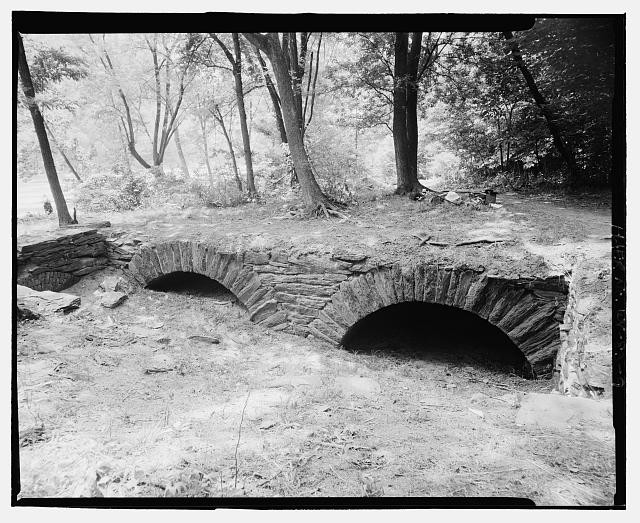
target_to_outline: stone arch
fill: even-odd
[[[252,269],[244,264],[242,253],[222,251],[211,245],[193,241],[181,241],[177,240],[142,246],[138,253],[133,256],[128,267],[133,277],[143,286],[162,276],[177,272],[192,272],[206,276],[220,283],[230,290],[249,311],[251,321],[263,323],[278,310],[271,288],[264,285],[259,275]]]
[[[560,344],[559,325],[563,320],[568,288],[563,276],[555,276],[544,279],[520,278],[503,278],[464,266],[455,267],[430,264],[420,264],[411,266],[378,267],[364,274],[341,283],[339,289],[309,327],[312,334],[334,344],[339,344],[350,327],[368,315],[382,308],[402,302],[419,301],[440,304],[467,310],[481,317],[504,332],[523,353],[538,376],[549,376],[553,368],[554,360]]]

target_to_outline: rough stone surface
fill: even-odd
[[[566,309],[568,289],[564,276],[542,277],[502,277],[496,274],[487,274],[483,267],[428,262],[403,265],[402,262],[374,263],[367,254],[356,252],[337,252],[324,254],[292,253],[280,248],[246,250],[212,242],[175,240],[147,243],[135,239],[107,238],[92,230],[22,247],[19,256],[19,281],[38,281],[40,285],[71,285],[81,276],[110,264],[123,268],[129,282],[145,286],[160,276],[179,271],[199,273],[216,280],[228,288],[248,310],[252,321],[273,329],[316,338],[331,344],[339,344],[349,328],[369,314],[384,307],[407,301],[422,301],[457,307],[475,313],[502,330],[520,347],[539,377],[551,376],[561,344],[560,328]],[[105,285],[111,291],[118,291],[110,280]]]
[[[50,291],[37,291],[21,285],[17,285],[17,305],[19,309],[25,309],[39,315],[44,315],[59,312],[68,312],[79,307],[82,299],[78,296]]]
[[[100,303],[103,307],[110,308],[114,308],[120,305],[127,299],[127,295],[123,293],[115,291],[107,291],[102,295]]]
[[[45,290],[58,291],[66,288],[78,282],[81,276],[88,274],[104,268],[110,264],[110,245],[105,241],[105,237],[95,229],[64,235],[55,239],[22,246],[17,252],[18,283],[36,290]],[[113,252],[114,256],[119,258],[122,254]]]

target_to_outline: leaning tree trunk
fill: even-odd
[[[231,139],[227,131],[222,115],[216,106],[217,116],[217,120],[220,125],[222,131],[228,146],[229,151],[232,163],[235,181],[239,191],[242,192],[243,188],[241,180],[239,174],[233,146]]]
[[[208,144],[206,125],[206,121],[201,117],[199,117],[200,125],[202,136],[203,149],[205,160],[205,164],[207,169],[208,175],[212,184],[213,184],[213,173],[209,159]]]
[[[44,119],[45,128],[54,143],[67,166],[78,181],[82,183],[82,179],[81,178],[72,164],[68,158],[63,148],[56,139],[50,127]]]
[[[314,212],[323,205],[331,205],[328,199],[323,193],[315,178],[305,149],[293,92],[290,73],[276,34],[270,33],[268,37],[254,33],[243,33],[248,40],[265,52],[271,61],[281,102],[286,132],[289,142],[289,146],[295,169],[300,185],[301,193],[307,212]]]
[[[233,70],[240,123],[243,142],[243,147],[246,171],[246,176],[247,190],[250,197],[254,197],[257,193],[255,185],[250,142],[250,138],[247,123],[247,119],[244,101],[244,97],[241,70],[241,54],[238,33],[232,33],[235,55],[235,60]]]
[[[29,110],[31,114],[39,144],[43,160],[45,171],[56,208],[58,217],[59,225],[65,225],[73,223],[74,221],[69,213],[64,195],[60,185],[45,127],[44,120],[35,100],[35,94],[28,65],[21,35],[18,33],[18,62],[19,74],[23,90]]]
[[[270,76],[265,62],[260,53],[259,49],[254,47],[255,53],[263,73],[263,77],[271,100],[278,130],[280,137],[281,143],[288,143],[285,126],[282,115],[282,111],[280,105],[280,100],[275,87]]]
[[[302,130],[299,125],[299,119],[289,75],[284,62],[279,56],[272,62],[282,102],[283,115],[289,146],[295,169],[300,185],[303,198],[307,208],[312,209],[328,201],[319,186],[315,178],[303,143]]]
[[[184,153],[182,148],[180,139],[178,126],[176,125],[173,138],[175,143],[181,165],[181,169],[186,179],[190,178],[190,174]]]
[[[546,100],[539,90],[531,73],[524,62],[522,55],[511,31],[503,31],[503,35],[509,44],[511,54],[518,68],[521,72],[526,82],[530,92],[536,104],[540,109],[546,120],[548,128],[552,137],[557,150],[565,162],[569,171],[568,184],[574,188],[579,182],[579,175],[578,168],[573,155],[570,149],[564,140],[559,126],[557,122],[557,118]]]

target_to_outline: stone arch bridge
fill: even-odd
[[[539,377],[550,377],[561,341],[559,328],[563,320],[567,300],[568,286],[563,276],[506,278],[466,265],[446,265],[424,262],[407,264],[395,263],[380,264],[367,262],[367,256],[349,253],[318,256],[309,254],[295,255],[274,249],[231,251],[198,241],[173,240],[139,246],[127,266],[131,275],[139,284],[145,286],[162,276],[177,272],[191,272],[203,275],[217,281],[233,292],[248,310],[251,320],[265,327],[320,339],[332,344],[339,344],[346,333],[355,323],[377,310],[397,303],[414,301],[436,303],[473,312],[501,330],[519,347]]]

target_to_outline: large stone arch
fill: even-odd
[[[465,266],[457,267],[428,264],[421,265],[381,267],[341,283],[339,289],[309,326],[310,333],[334,344],[338,344],[351,326],[371,313],[388,306],[402,302],[419,301],[440,304],[467,310],[483,318],[506,334],[523,353],[538,376],[549,376],[553,368],[554,360],[560,344],[559,325],[562,321],[566,304],[567,284],[562,276],[543,279],[523,278],[509,279],[491,275]]]
[[[219,251],[215,246],[194,241],[177,241],[172,241],[142,246],[132,258],[128,266],[133,277],[143,286],[162,276],[177,272],[192,272],[206,276],[218,282],[231,291],[248,310],[252,321],[262,323],[269,320],[277,311],[277,303],[274,298],[272,289],[264,285],[259,275],[254,270],[243,263],[243,253]]]

